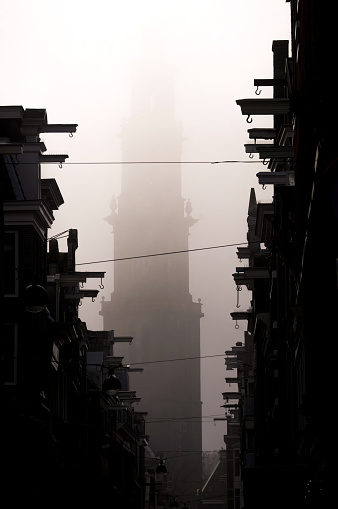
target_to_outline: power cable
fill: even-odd
[[[143,255],[139,255],[127,257],[118,258],[102,260],[96,260],[88,262],[75,263],[75,266],[92,265],[90,264],[106,263],[120,261],[137,259],[168,255],[185,253],[216,249],[223,248],[246,245],[247,247],[248,243],[246,242],[240,242],[236,243],[223,245],[189,249],[177,251],[173,251],[160,253],[154,253]],[[65,233],[63,232],[47,239],[47,242],[55,238],[59,239],[64,238],[69,236],[61,234]],[[35,270],[39,269],[44,271],[47,267],[34,267]],[[262,244],[262,241],[251,241],[250,244],[254,244],[257,243]],[[32,269],[31,267],[25,267],[25,270]],[[15,267],[15,271],[19,272],[19,268]]]
[[[183,250],[164,252],[160,253],[156,253],[126,257],[110,259],[87,262],[76,263],[75,266],[87,265],[99,263],[104,263],[120,261],[152,257],[184,253],[216,249],[231,247],[245,245],[249,244],[246,242],[240,242],[242,243],[237,243],[206,247],[200,248],[196,248]],[[256,241],[260,243],[260,241]]]
[[[157,419],[156,423],[157,422],[164,422],[168,420],[178,420],[178,421],[182,419],[190,419],[201,418],[199,417],[186,417],[168,418],[170,419],[166,418],[153,417],[152,419]],[[202,418],[207,418],[223,416],[225,414],[209,414],[211,415],[206,415],[200,417]],[[147,423],[151,423],[153,421],[151,420],[147,420]]]
[[[206,450],[165,450],[165,449],[161,452],[170,453],[191,453],[195,454],[204,453],[212,453],[220,451],[218,450],[220,449]]]
[[[188,416],[178,417],[162,417],[164,418],[158,417],[154,417],[150,419],[151,420],[145,419],[145,421],[146,425],[151,424],[171,423],[178,422],[176,423],[187,422],[197,423],[202,422],[213,422],[215,418],[220,417],[224,417],[224,413],[222,414],[215,414],[198,416],[186,417]],[[204,419],[212,419],[210,420],[202,420]]]
[[[62,166],[75,165],[123,165],[160,164],[243,164],[263,164],[262,160],[253,160],[233,160],[211,161],[148,161],[99,161],[77,162],[62,162]],[[41,162],[41,164],[59,164],[61,163],[54,161],[46,163]],[[24,162],[19,164],[25,164]],[[26,164],[31,164],[30,162]]]
[[[179,361],[210,358],[221,357],[226,357],[225,353],[222,354],[218,354],[201,356],[189,357],[170,359],[166,359],[150,361],[146,361],[133,363],[129,363],[125,365],[120,366],[122,370],[123,368],[128,369],[128,367],[139,365],[154,363],[174,362]],[[86,366],[95,366],[100,369],[98,370],[105,369],[109,372],[110,368],[102,364],[98,363],[85,363]],[[30,360],[34,361],[45,362],[49,362],[51,360],[33,356],[35,357],[30,357]],[[68,365],[68,362],[58,362],[59,366]],[[24,358],[24,357],[17,356],[16,358],[19,359]]]
[[[172,362],[188,360],[202,359],[206,358],[223,357],[225,356],[225,353],[221,354],[209,355],[204,356],[188,357],[172,359],[159,360],[149,361],[140,362],[132,363],[128,364],[128,366],[132,366],[148,364],[155,363]]]

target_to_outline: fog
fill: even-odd
[[[229,314],[236,309],[237,293],[232,274],[240,263],[236,255],[236,245],[246,242],[248,202],[251,188],[255,188],[257,199],[265,202],[271,200],[271,190],[259,187],[256,173],[264,169],[262,163],[246,154],[244,148],[249,127],[271,127],[271,117],[256,118],[249,126],[236,103],[237,99],[255,97],[254,78],[272,78],[272,41],[289,38],[290,5],[284,0],[242,0],[238,1],[202,0],[141,1],[135,0],[59,1],[54,3],[41,0],[13,0],[1,4],[0,99],[2,105],[21,105],[25,108],[46,108],[49,123],[78,123],[77,133],[71,138],[64,134],[42,135],[49,153],[61,153],[70,155],[63,165],[42,165],[42,178],[56,178],[65,202],[56,213],[50,237],[75,227],[79,237],[77,260],[79,270],[105,271],[103,287],[95,301],[85,300],[80,308],[80,316],[90,330],[103,329],[103,318],[99,315],[101,298],[109,299],[114,287],[113,272],[114,258],[114,239],[109,221],[112,199],[120,197],[123,153],[121,139],[122,130],[132,111],[133,71],[141,63],[146,74],[157,75],[161,62],[145,61],[144,43],[148,40],[155,47],[163,44],[175,75],[173,102],[176,121],[180,123],[184,140],[181,157],[182,198],[191,202],[192,216],[198,220],[191,229],[189,238],[190,290],[194,301],[201,299],[203,316],[201,320],[201,354],[203,434],[203,450],[217,450],[224,446],[225,425],[212,419],[224,415],[222,392],[226,390],[224,352],[243,338],[246,322],[240,323],[238,330]],[[240,296],[241,310],[249,306],[249,295],[244,288]],[[139,154],[155,160],[163,160],[160,153]],[[85,288],[98,288],[99,281],[92,280]],[[262,91],[260,97],[271,97],[270,88]],[[66,249],[65,239],[60,239],[60,249]],[[136,247],[131,256],[140,255]]]

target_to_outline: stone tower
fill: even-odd
[[[122,145],[124,162],[120,197],[112,200],[112,214],[106,219],[113,225],[114,243],[114,258],[121,260],[114,263],[114,289],[110,301],[103,300],[101,310],[105,330],[114,329],[116,335],[133,336],[132,345],[116,345],[115,355],[124,355],[124,361],[144,369],[143,374],[130,374],[132,387],[141,399],[136,411],[148,411],[146,429],[149,439],[149,445],[157,458],[163,455],[173,495],[184,494],[196,499],[196,489],[200,486],[202,445],[200,358],[200,335],[201,303],[193,302],[189,289],[189,264],[188,243],[189,230],[196,220],[192,218],[190,202],[181,197],[181,171],[182,131],[174,116],[174,71],[165,57],[165,52],[159,44],[149,44],[145,51],[145,58],[134,69],[130,119],[122,127]]]

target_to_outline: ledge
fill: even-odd
[[[272,158],[292,158],[294,154],[294,148],[291,146],[281,146],[270,144],[260,144],[256,146],[256,152],[258,152],[261,159]]]
[[[265,99],[261,99],[244,99],[236,100],[236,104],[240,106],[243,115],[282,115],[290,113],[290,103],[289,99],[270,99],[272,98]]]
[[[9,227],[14,227],[18,225],[30,225],[34,227],[43,240],[45,237],[45,231],[53,225],[54,218],[50,211],[42,200],[14,200],[10,201],[4,202],[3,206],[4,212],[4,224]]]
[[[42,198],[49,206],[53,210],[58,210],[59,208],[64,202],[62,195],[55,179],[51,178],[52,179],[41,179],[41,190]]]
[[[253,129],[248,129],[247,131],[249,135],[249,139],[264,139],[268,140],[277,138],[276,137],[276,130],[273,128],[251,128]]]
[[[65,160],[70,156],[63,154],[58,155],[46,154],[39,154],[39,162],[43,164],[48,163],[60,163],[58,164],[65,162]]]
[[[24,112],[24,108],[21,106],[0,106],[0,119],[21,119],[23,116]]]
[[[78,128],[78,124],[47,124],[43,126],[39,129],[40,134],[41,133],[72,133],[76,132],[77,126]]]
[[[233,399],[237,399],[241,398],[242,394],[239,392],[226,392],[228,391],[222,393],[222,395],[224,400]]]
[[[23,144],[13,143],[0,143],[0,154],[4,155],[5,154],[11,155],[12,154],[22,154],[23,152]]]
[[[267,185],[269,184],[273,185],[294,186],[295,184],[294,178],[294,174],[293,170],[288,172],[260,172],[256,174],[260,185]]]
[[[238,260],[245,259],[249,259],[251,254],[251,250],[249,246],[245,246],[247,247],[237,247],[237,257],[240,259]]]

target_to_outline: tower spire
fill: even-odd
[[[162,48],[154,42],[145,53],[149,58],[139,63],[134,73],[132,108],[129,120],[125,123],[122,134],[123,159],[140,163],[124,165],[122,171],[122,184],[117,210],[115,200],[112,204],[113,214],[106,219],[113,225],[115,259],[138,257],[114,264],[114,289],[109,300],[103,301],[101,312],[105,329],[114,329],[117,335],[133,335],[133,345],[121,352],[128,363],[147,363],[143,373],[133,381],[141,400],[140,405],[148,414],[148,431],[152,450],[157,454],[162,453],[168,457],[166,464],[172,480],[181,490],[183,477],[191,491],[191,483],[201,479],[201,462],[195,452],[202,450],[200,375],[200,336],[201,302],[193,302],[189,289],[189,260],[188,245],[189,229],[196,221],[191,215],[192,209],[189,199],[186,203],[181,194],[181,165],[168,162],[180,161],[182,149],[182,128],[174,119],[174,75],[172,67],[168,66]],[[194,451],[193,455],[175,454],[176,459],[172,459],[172,451]],[[187,358],[177,364],[156,361]],[[147,161],[168,161],[164,164],[147,164]]]

